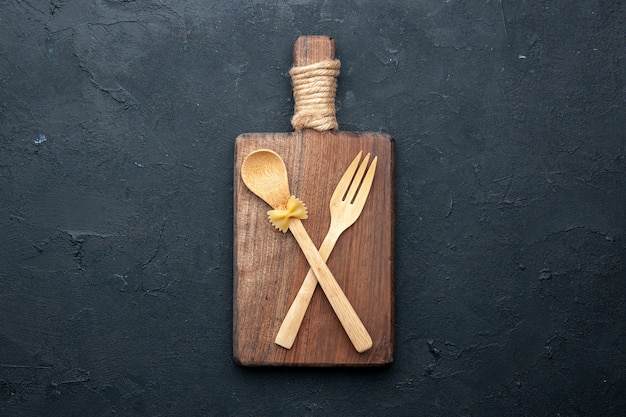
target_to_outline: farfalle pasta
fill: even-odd
[[[306,206],[303,202],[294,196],[291,196],[287,202],[286,210],[269,210],[267,213],[270,221],[273,226],[284,233],[288,231],[290,218],[307,219],[308,217]]]

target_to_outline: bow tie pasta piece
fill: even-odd
[[[289,227],[289,219],[293,217],[300,219],[307,219],[308,217],[306,206],[303,202],[294,196],[291,196],[287,202],[287,206],[285,210],[271,210],[267,212],[270,221],[273,226],[284,233],[286,233]]]

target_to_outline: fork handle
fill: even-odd
[[[360,353],[364,352],[372,347],[372,340],[365,327],[326,264],[325,259],[321,256],[305,229],[300,219],[295,218],[291,218],[289,228],[298,243],[319,283],[348,336],[356,350]]]
[[[275,343],[287,349],[292,347],[301,325],[315,290],[318,282],[312,269],[309,270],[296,296],[283,320],[280,328],[275,339]],[[323,260],[327,261],[339,237],[337,234],[331,233],[332,227],[319,248],[319,253]]]

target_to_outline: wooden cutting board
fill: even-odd
[[[308,128],[291,133],[250,133],[239,135],[235,145],[234,198],[234,261],[233,350],[235,361],[243,366],[374,366],[390,363],[393,358],[394,299],[394,141],[385,133],[328,131],[320,132]],[[327,264],[374,341],[372,348],[360,354],[355,350],[319,285],[314,294],[292,349],[286,349],[273,343],[277,332],[309,269],[309,265],[291,233],[282,234],[269,224],[267,213],[270,207],[246,188],[241,178],[241,165],[247,154],[258,149],[271,149],[283,157],[289,178],[291,193],[305,202],[310,217],[302,223],[318,248],[327,233],[330,222],[329,202],[336,185],[350,163],[361,150],[379,158],[372,188],[360,218],[340,236]],[[335,44],[331,38],[320,36],[306,36],[298,39],[294,48],[294,65],[306,65],[335,56]]]

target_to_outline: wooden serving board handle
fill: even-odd
[[[293,55],[293,62],[295,66],[304,66],[313,64],[321,61],[335,58],[336,49],[334,39],[326,36],[300,36],[294,44]]]

